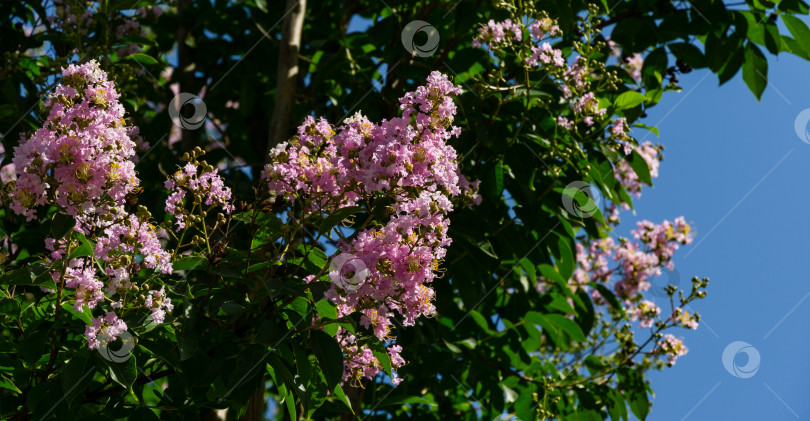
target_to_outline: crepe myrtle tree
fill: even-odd
[[[695,277],[690,284],[652,288],[653,280],[674,268],[675,251],[692,243],[693,232],[685,217],[639,222],[628,239],[615,234],[622,215],[658,176],[664,147],[646,140],[659,129],[645,124],[646,110],[681,89],[677,75],[707,68],[724,84],[739,72],[758,100],[768,83],[766,54],[791,53],[810,60],[810,31],[800,18],[809,12],[805,1],[724,3],[710,0],[687,2],[440,1],[241,2],[49,1],[2,2],[0,127],[3,133],[0,275],[0,414],[3,419],[429,419],[613,419],[646,418],[650,408],[647,370],[671,367],[688,352],[683,333],[700,325],[691,305],[705,296],[708,280]]]

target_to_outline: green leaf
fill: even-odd
[[[645,420],[649,412],[650,405],[647,394],[646,386],[642,372],[625,367],[619,369],[618,384],[625,398],[628,403],[633,414],[641,420]]]
[[[325,299],[321,299],[314,304],[320,317],[328,319],[337,319],[337,309],[329,300]]]
[[[555,292],[549,294],[551,298],[551,302],[547,306],[548,309],[560,311],[566,314],[575,314],[575,310],[567,300],[561,295]]]
[[[741,66],[744,62],[745,56],[743,49],[737,48],[726,63],[723,66],[718,73],[719,84],[722,85],[732,79],[738,72]]]
[[[291,420],[298,420],[297,414],[297,410],[292,388],[290,388],[285,399],[285,405],[287,408]]]
[[[331,230],[342,221],[355,214],[365,210],[365,208],[360,206],[350,206],[348,207],[340,208],[332,214],[325,218],[320,225],[319,232],[323,235],[330,235]]]
[[[504,171],[502,159],[497,159],[488,171],[487,180],[487,190],[491,198],[499,198],[504,188]]]
[[[640,155],[638,151],[634,150],[632,152],[631,158],[628,163],[634,171],[638,177],[639,181],[652,186],[652,180],[650,170],[646,160]]]
[[[489,334],[493,334],[494,332],[489,326],[486,318],[476,310],[470,310],[469,315],[474,321],[485,333]]]
[[[118,362],[106,361],[110,371],[111,379],[128,389],[134,382],[137,377],[137,372],[136,359],[134,355],[131,355],[126,361]]]
[[[565,281],[559,273],[556,268],[550,265],[544,263],[538,266],[538,270],[539,269],[542,276],[549,280],[553,282],[564,283]]]
[[[560,332],[558,327],[544,315],[535,311],[528,311],[525,316],[526,321],[542,327],[544,332],[553,343],[566,347],[567,347],[567,343],[560,343]]]
[[[79,237],[80,243],[79,247],[72,250],[70,254],[70,259],[81,257],[90,256],[94,254],[95,246],[87,239],[81,234],[77,234],[77,237]]]
[[[58,240],[64,237],[73,230],[76,223],[75,219],[71,216],[59,213],[56,213],[53,218],[51,222],[51,226],[50,233],[52,238]]]
[[[645,86],[649,89],[660,85],[663,75],[666,74],[668,67],[668,59],[666,49],[663,47],[659,47],[648,54],[644,61],[642,69],[642,75],[644,79]]]
[[[189,256],[181,259],[173,264],[174,270],[202,270],[207,269],[208,265],[208,260],[202,257],[193,256]]]
[[[338,383],[333,390],[333,395],[343,404],[354,414],[354,411],[349,400],[345,394],[341,386]]]
[[[621,110],[636,107],[647,99],[645,95],[635,91],[628,91],[619,95],[614,101],[614,105],[617,110]]]
[[[782,44],[784,48],[784,51],[794,54],[806,60],[810,61],[810,54],[806,52],[796,40],[787,36],[782,36]]]
[[[703,68],[707,66],[705,57],[701,51],[694,45],[687,43],[673,43],[667,45],[671,52],[679,59],[683,60],[688,65],[694,69]]]
[[[658,127],[652,126],[647,125],[643,123],[638,122],[633,124],[633,127],[638,127],[646,129],[650,131],[656,135],[658,137],[660,137],[660,135]]]
[[[320,367],[323,373],[329,389],[333,389],[341,380],[344,369],[343,358],[343,354],[339,345],[330,335],[322,331],[316,330],[312,330],[310,334],[311,345],[315,355],[320,363]]]
[[[148,55],[141,53],[136,53],[128,56],[127,58],[131,59],[145,65],[153,65],[158,63],[158,61],[154,58]]]
[[[72,357],[62,370],[61,379],[62,390],[65,391],[65,398],[68,403],[80,393],[92,382],[94,373],[96,368],[94,363],[88,364],[89,357],[89,353],[82,350]]]
[[[56,285],[51,276],[47,271],[39,276],[35,276],[34,272],[29,268],[25,267],[8,272],[0,276],[0,285],[17,285],[38,286],[42,286],[55,289]]]
[[[580,327],[572,320],[564,316],[557,314],[550,314],[546,316],[551,322],[558,326],[560,331],[564,332],[572,339],[578,342],[585,342],[585,336]]]
[[[806,54],[810,55],[810,28],[800,19],[794,16],[786,14],[780,16],[790,32],[794,37],[797,44]]]
[[[386,374],[391,378],[393,378],[393,374],[392,365],[389,354],[381,343],[376,343],[370,346],[374,355],[381,364]],[[342,371],[342,364],[341,369]]]
[[[609,388],[607,393],[608,411],[612,420],[616,421],[621,420],[628,420],[628,416],[626,404],[624,399],[622,395],[617,391],[615,389]]]
[[[274,382],[278,384],[283,382],[290,390],[298,394],[300,390],[297,385],[289,367],[285,361],[276,352],[272,352],[267,356],[269,365],[269,371],[274,380]]]
[[[462,352],[461,348],[445,340],[443,340],[443,342],[445,345],[452,353],[459,354]]]
[[[0,298],[0,313],[15,318],[19,316],[20,312],[20,305],[18,301],[12,298]]]
[[[78,311],[74,310],[72,305],[68,303],[62,303],[62,309],[72,314],[77,318],[81,320],[86,324],[89,325],[93,324],[92,320],[93,318],[91,311],[87,305],[82,306],[82,311]]]
[[[12,380],[4,375],[0,374],[0,388],[8,389],[16,392],[22,395],[22,391],[14,384]]]
[[[765,24],[765,30],[764,34],[765,40],[765,45],[768,51],[777,56],[781,49],[781,35],[778,28],[775,24],[769,22]]]
[[[614,309],[624,315],[624,310],[621,304],[615,295],[612,291],[602,284],[593,281],[588,283],[589,286],[597,290],[599,293]]]
[[[558,250],[555,254],[555,261],[558,271],[563,279],[568,279],[572,276],[576,266],[576,262],[573,251],[570,238],[563,235],[558,235],[558,240],[556,244]],[[611,171],[610,176],[613,177],[612,169]]]
[[[536,270],[536,266],[529,258],[524,258],[520,260],[520,264],[526,272],[526,275],[531,282],[531,286],[535,286],[537,282]]]
[[[767,61],[760,49],[750,42],[745,45],[745,61],[742,67],[743,71],[743,79],[759,102],[767,84]]]
[[[589,355],[585,358],[584,362],[589,371],[592,376],[595,375],[600,374],[605,371],[605,369],[609,367],[609,365],[605,363],[598,357],[594,355]]]

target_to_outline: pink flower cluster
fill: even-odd
[[[569,283],[572,289],[588,288],[587,284],[592,281],[598,282],[608,286],[612,285],[617,296],[624,301],[628,307],[637,307],[629,311],[632,317],[634,313],[637,319],[645,320],[644,314],[657,314],[661,311],[645,305],[640,307],[637,303],[642,297],[642,293],[651,287],[649,280],[653,277],[661,275],[663,267],[670,270],[675,268],[671,258],[680,245],[689,245],[692,241],[691,228],[681,216],[673,222],[667,221],[657,225],[647,221],[638,222],[638,229],[631,231],[637,242],[622,237],[617,241],[610,237],[594,240],[587,248],[581,244],[576,243],[576,254],[577,266]],[[596,289],[588,290],[596,302],[603,303],[603,299]],[[610,261],[615,262],[615,267],[611,267]]]
[[[177,232],[186,227],[186,219],[190,213],[182,204],[187,192],[191,193],[193,204],[200,206],[204,205],[212,207],[217,206],[221,207],[228,214],[234,211],[234,206],[231,202],[231,189],[225,186],[224,182],[219,173],[218,169],[203,164],[201,168],[189,161],[182,169],[178,171],[164,183],[165,188],[172,191],[165,205],[166,212],[176,217]]]
[[[73,309],[80,312],[82,307],[84,305],[93,310],[98,302],[104,298],[104,293],[101,291],[105,284],[97,279],[95,268],[83,265],[78,267],[68,267],[65,271],[65,286],[69,288],[75,288],[75,301]],[[59,273],[51,273],[56,282]],[[74,261],[79,264],[83,264],[85,262]]]
[[[544,42],[539,47],[535,46],[531,46],[531,56],[526,59],[526,63],[532,66],[536,66],[541,62],[546,65],[551,64],[558,67],[564,67],[566,64],[565,60],[562,55],[562,51],[558,49],[554,49],[549,42]]]
[[[660,315],[661,310],[659,306],[648,300],[643,300],[636,305],[628,309],[627,311],[631,321],[640,320],[639,327],[643,328],[652,327],[656,317]]]
[[[452,125],[456,109],[452,98],[461,91],[445,75],[434,71],[429,76],[426,84],[400,98],[402,116],[375,124],[359,114],[344,121],[337,131],[323,119],[307,118],[299,128],[297,138],[272,150],[273,162],[266,167],[265,176],[271,189],[292,200],[309,201],[311,211],[329,214],[342,207],[387,202],[389,218],[361,231],[350,241],[339,240],[339,255],[332,260],[341,266],[329,273],[333,283],[325,295],[338,307],[338,317],[358,311],[363,315],[361,321],[380,340],[388,339],[393,318],[398,312],[405,326],[413,325],[418,317],[434,315],[432,281],[449,244],[447,215],[454,208],[449,198],[461,195],[477,204],[482,199],[476,194],[478,182],[470,182],[459,173],[455,150],[446,142],[461,131]],[[341,328],[337,336],[347,358],[343,381],[359,381],[361,377],[371,378],[381,369],[380,364],[366,345],[359,346],[353,334]],[[404,364],[396,345],[387,347],[395,368]]]
[[[557,26],[554,21],[546,17],[536,19],[529,25],[529,29],[531,33],[533,38],[538,41],[543,40],[547,34],[548,35],[553,37],[561,34],[558,24]]]
[[[561,68],[565,67],[566,63],[561,50],[553,48],[550,42],[543,42],[538,46],[531,46],[531,56],[526,58],[526,63],[531,66],[535,67],[542,63],[546,65],[552,64],[556,67]],[[532,37],[535,41],[542,41],[548,35],[553,37],[561,34],[561,32],[553,20],[544,17],[539,19],[535,19],[529,26]]]
[[[152,311],[152,320],[156,323],[163,323],[167,311],[171,312],[174,307],[170,298],[166,296],[165,286],[158,290],[149,291],[145,299],[144,306]]]
[[[119,319],[117,315],[113,312],[108,312],[104,317],[100,316],[93,319],[93,324],[85,327],[85,335],[88,340],[88,345],[89,349],[96,349],[100,346],[106,346],[108,342],[115,341],[120,334],[127,331],[128,327],[124,321]]]
[[[51,201],[70,215],[78,218],[97,211],[105,195],[118,202],[139,185],[131,159],[135,153],[135,145],[124,126],[124,108],[118,101],[119,94],[94,60],[79,66],[72,64],[62,71],[63,81],[44,103],[49,112],[43,127],[14,149],[14,163],[18,174],[15,190],[12,194],[12,209],[30,220],[36,217],[36,206]]]
[[[684,345],[682,341],[671,334],[665,334],[663,338],[657,342],[656,346],[653,350],[653,354],[665,355],[668,359],[668,363],[671,365],[675,363],[678,358],[688,353],[688,348]]]
[[[657,178],[661,158],[660,153],[661,147],[648,142],[645,142],[639,146],[634,148],[628,143],[624,143],[624,151],[627,156],[634,150],[644,159],[648,166],[651,178]],[[641,183],[636,172],[630,166],[627,162],[621,160],[614,168],[614,172],[617,178],[622,184],[628,192],[639,198],[641,195]],[[624,208],[630,208],[625,203]]]
[[[161,246],[154,226],[135,215],[131,214],[108,226],[104,230],[104,236],[100,236],[97,240],[95,252],[95,257],[108,262],[118,262],[125,261],[125,267],[132,271],[137,271],[141,265],[136,261],[128,261],[127,256],[138,254],[142,258],[144,267],[155,269],[167,274],[172,272],[172,268],[169,255]],[[106,266],[108,275],[122,278],[129,278],[116,270],[116,264]]]
[[[112,308],[122,308],[124,296],[137,286],[130,282],[131,276],[144,268],[155,269],[165,274],[172,272],[170,256],[162,247],[155,227],[149,223],[150,216],[145,208],[132,215],[125,208],[125,199],[139,184],[133,161],[137,145],[130,136],[138,136],[137,129],[124,127],[124,112],[114,85],[94,60],[81,65],[70,65],[62,71],[62,82],[48,98],[45,104],[48,114],[43,127],[15,148],[14,162],[17,178],[11,206],[14,211],[30,220],[37,218],[37,205],[54,204],[60,213],[71,215],[76,221],[74,231],[94,240],[95,248],[92,255],[70,259],[63,272],[63,264],[55,264],[51,275],[58,285],[64,279],[64,287],[75,289],[73,309],[80,310],[84,305],[92,310],[104,301],[109,301]],[[100,316],[86,332],[90,348],[98,348],[97,333],[102,330],[111,339],[128,328],[113,312],[108,312],[102,320]],[[79,245],[79,239],[70,232],[67,237],[57,240],[51,237],[45,240],[46,248],[51,252],[48,261],[67,259]],[[171,310],[171,303],[162,291],[149,293],[151,297],[159,297],[158,309]],[[104,267],[100,276],[95,267]]]
[[[472,43],[473,47],[479,47],[484,43],[488,44],[488,48],[492,49],[492,46],[512,40],[519,42],[523,40],[523,26],[517,23],[513,23],[509,18],[502,22],[497,22],[493,20],[489,20],[487,24],[479,29],[478,36],[473,39]]]
[[[621,117],[614,120],[614,121],[610,128],[610,131],[613,136],[619,139],[624,139],[629,136],[626,133],[626,129],[627,123],[625,117]]]

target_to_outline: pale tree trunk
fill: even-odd
[[[269,131],[268,150],[286,139],[289,133],[290,121],[299,72],[298,57],[300,51],[301,37],[306,10],[306,0],[287,0],[285,8],[286,15],[283,24],[277,71],[277,84],[275,102]]]

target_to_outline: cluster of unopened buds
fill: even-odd
[[[270,189],[291,200],[299,201],[315,215],[330,214],[345,206],[366,206],[369,211],[380,203],[386,203],[386,217],[358,228],[353,239],[341,238],[338,242],[339,253],[332,257],[331,286],[325,295],[337,306],[339,318],[357,311],[362,314],[361,323],[381,341],[391,340],[391,327],[396,313],[400,315],[404,326],[413,325],[418,317],[434,315],[432,280],[436,277],[450,241],[447,235],[449,213],[454,208],[451,199],[467,204],[479,203],[478,182],[470,182],[460,174],[455,150],[446,142],[461,131],[452,125],[456,109],[453,99],[461,90],[444,75],[435,71],[427,78],[427,85],[406,94],[399,100],[402,116],[374,123],[358,113],[335,128],[325,120],[308,117],[298,129],[298,137],[273,149],[272,158],[264,173]],[[368,345],[359,343],[356,335],[341,327],[336,335],[345,355],[344,381],[358,383],[364,377],[371,380],[383,367]],[[394,369],[406,363],[399,355],[401,347],[391,344],[386,348]],[[393,383],[397,384],[402,380],[394,373]]]
[[[124,112],[114,85],[94,60],[81,65],[71,65],[62,70],[62,82],[48,98],[45,104],[48,114],[43,127],[21,142],[15,149],[16,182],[11,193],[11,208],[31,221],[38,216],[37,208],[43,205],[55,205],[59,213],[70,215],[75,222],[74,228],[62,238],[47,238],[44,244],[51,254],[46,260],[53,268],[51,274],[57,287],[72,289],[73,308],[80,311],[84,307],[93,310],[103,304],[112,309],[94,320],[85,331],[90,349],[99,347],[99,331],[104,341],[112,341],[128,327],[113,310],[136,307],[150,309],[154,322],[161,322],[173,306],[164,289],[151,290],[145,285],[138,286],[131,279],[144,268],[167,274],[172,272],[171,257],[162,247],[156,227],[152,224],[149,212],[141,205],[134,214],[125,209],[127,196],[137,194],[138,181],[133,161],[137,145],[130,136],[135,132],[124,125]],[[90,255],[71,258],[72,253],[81,245],[93,242],[95,246]],[[70,298],[72,292],[63,290],[61,296]]]

